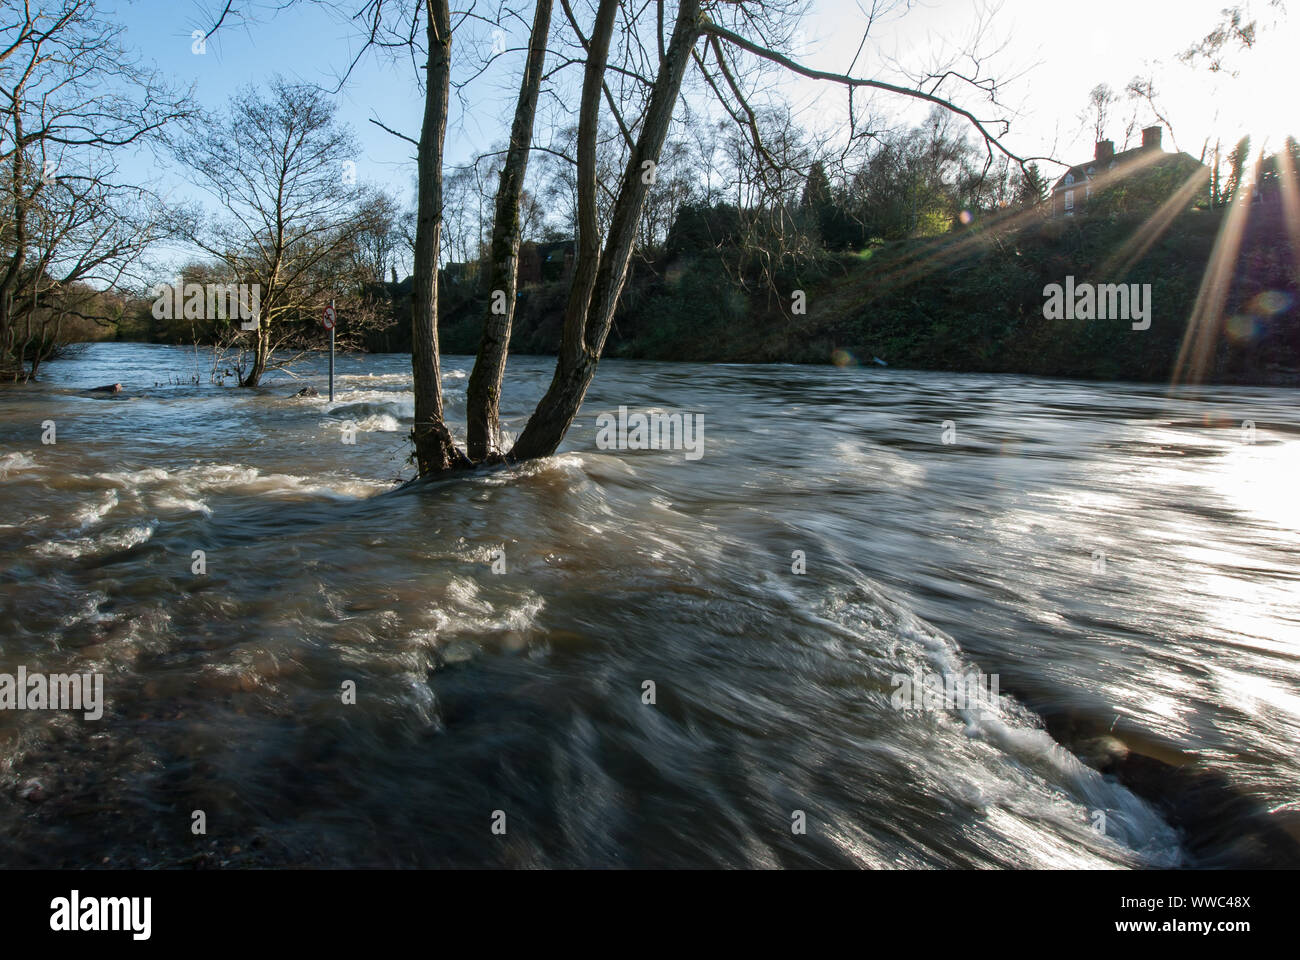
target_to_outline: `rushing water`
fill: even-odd
[[[407,357],[342,356],[336,402],[328,403],[319,359],[250,392],[207,384],[208,359],[177,347],[102,344],[47,367],[45,383],[0,389],[0,671],[103,672],[107,704],[101,720],[61,711],[0,711],[0,863],[8,865],[734,865],[1123,867],[1297,862],[1300,719],[1300,436],[1292,390],[1109,384],[887,370],[605,362],[560,455],[541,462],[401,489],[412,405]],[[702,414],[705,452],[597,450],[597,415],[620,407]],[[1001,697],[993,710],[895,710],[893,677],[915,671],[998,674]],[[508,428],[517,432],[550,378],[551,359],[512,358],[503,403]],[[463,421],[467,358],[444,359],[449,416]],[[304,382],[322,389],[320,399],[290,397]],[[81,392],[120,380],[117,397]],[[206,835],[191,832],[195,810],[206,814]]]

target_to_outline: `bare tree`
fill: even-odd
[[[1095,86],[1089,93],[1087,110],[1085,115],[1093,127],[1093,142],[1100,142],[1104,139],[1109,123],[1111,110],[1118,101],[1118,97],[1107,84],[1102,83]]]
[[[1219,23],[1200,40],[1192,44],[1179,55],[1179,59],[1186,64],[1194,67],[1203,61],[1211,73],[1222,73],[1235,77],[1239,72],[1231,59],[1233,55],[1252,48],[1257,41],[1260,28],[1259,20],[1252,15],[1249,3],[1238,3],[1221,10]],[[1267,0],[1266,6],[1276,9],[1280,17],[1285,15],[1286,9],[1283,0]],[[1264,24],[1264,29],[1276,26],[1274,22]]]
[[[166,233],[160,202],[148,190],[120,181],[113,151],[129,145],[154,142],[165,125],[188,112],[182,97],[124,51],[121,29],[103,22],[92,0],[64,0],[49,5],[7,4],[0,16],[0,255],[0,376],[16,380],[34,375],[41,362],[60,348],[62,318],[81,313],[75,304],[86,302],[77,289],[87,284],[107,288],[129,277],[153,243]]]
[[[670,40],[662,50],[658,70],[640,124],[640,130],[623,176],[603,249],[595,229],[595,138],[610,40],[619,3],[615,0],[601,0],[590,41],[579,111],[578,159],[580,202],[578,245],[573,281],[565,312],[559,359],[551,385],[508,456],[512,461],[550,455],[557,449],[579,409],[592,380],[610,328],[631,255],[641,210],[656,168],[689,60],[704,25],[698,0],[681,0]]]
[[[256,387],[268,368],[284,364],[273,359],[278,349],[299,334],[292,324],[316,313],[332,296],[334,281],[318,269],[348,247],[375,210],[365,211],[362,193],[355,184],[355,169],[346,166],[358,152],[351,133],[335,121],[335,107],[316,86],[274,79],[268,98],[249,88],[232,98],[225,113],[194,120],[174,143],[176,155],[218,204],[219,214],[192,208],[180,224],[186,237],[209,256],[225,264],[234,282],[259,287],[260,312],[252,337],[251,361],[240,373],[240,386]]]
[[[473,164],[451,169],[445,176],[443,195],[443,241],[441,245],[444,260],[448,262],[467,262],[477,258],[483,230],[480,214],[481,194],[478,188],[478,178]]]
[[[401,210],[397,200],[382,190],[368,188],[362,191],[357,202],[355,228],[345,252],[348,263],[347,274],[358,282],[372,284],[383,284],[391,269],[395,269],[403,241],[400,232]]]
[[[997,105],[997,84],[978,73],[946,69],[907,84],[837,72],[810,67],[783,53],[800,8],[795,0],[731,3],[715,0],[680,0],[670,28],[663,2],[639,5],[620,0],[597,0],[592,25],[584,27],[567,0],[560,4],[577,42],[558,52],[544,82],[571,66],[583,66],[583,80],[577,96],[577,125],[571,158],[576,208],[576,257],[565,309],[560,350],[552,382],[514,446],[501,459],[515,461],[550,455],[557,449],[581,405],[599,362],[643,221],[646,199],[656,180],[664,145],[688,68],[695,62],[736,123],[748,130],[756,153],[770,156],[746,80],[761,68],[787,70],[808,78],[839,85],[848,91],[852,117],[855,91],[877,91],[933,104],[965,119],[981,135],[990,164],[996,151],[1022,167],[1031,159],[1014,156],[1002,143],[1008,121],[981,117],[945,91],[955,84]],[[458,446],[444,417],[437,332],[437,283],[444,200],[443,156],[453,69],[453,32],[479,16],[473,7],[454,18],[446,0],[369,0],[354,18],[365,25],[368,47],[424,52],[424,115],[416,155],[418,190],[415,235],[412,334],[415,422],[412,434],[418,471],[423,478],[474,465],[475,460]],[[477,395],[494,399],[508,328],[489,315],[492,330],[472,376],[485,386]],[[490,413],[479,406],[474,453],[496,461]],[[507,255],[515,225],[508,222],[517,179],[503,174],[498,208],[507,214],[501,233]],[[597,176],[602,143],[616,145],[621,170],[614,179]],[[561,106],[572,97],[546,85],[541,92]],[[613,123],[614,137],[602,142],[603,111]],[[534,62],[537,34],[532,33],[526,73]],[[602,191],[608,191],[608,219],[601,217]],[[569,152],[532,145],[567,161]],[[531,96],[532,85],[525,75],[520,98]],[[711,64],[696,49],[703,38]],[[497,17],[520,15],[503,6]]]
[[[490,252],[489,301],[479,350],[467,387],[467,453],[470,459],[478,462],[499,454],[499,403],[515,306],[519,253],[522,231],[520,209],[546,52],[552,8],[552,0],[537,0],[530,38],[529,53],[522,80],[508,148],[497,190]]]
[[[1144,104],[1152,117],[1168,131],[1175,151],[1179,149],[1174,132],[1174,128],[1160,102],[1160,96],[1156,89],[1153,76],[1149,75],[1145,77],[1136,76],[1131,79],[1126,88],[1126,92],[1130,98],[1140,104]]]
[[[851,91],[868,88],[932,103],[966,119],[982,136],[991,162],[994,149],[1022,167],[1031,159],[1014,156],[1000,141],[1008,126],[1005,120],[989,121],[937,92],[953,71],[929,78],[929,83],[911,86],[808,67],[769,45],[768,36],[780,39],[793,5],[778,2],[747,4],[680,2],[670,41],[658,35],[658,63],[639,122],[628,124],[611,104],[621,129],[638,131],[620,185],[603,249],[595,232],[594,141],[609,54],[608,45],[619,5],[613,0],[601,0],[589,44],[579,111],[578,161],[580,204],[577,262],[565,316],[560,354],[552,383],[507,458],[520,460],[553,454],[576,415],[599,360],[627,270],[640,212],[656,167],[689,60],[694,60],[720,97],[731,97],[729,114],[751,133],[756,151],[768,154],[750,95],[742,87],[743,72],[731,68],[735,57],[746,56],[785,68],[806,77],[838,84]],[[629,43],[632,53],[621,73],[646,82],[645,69],[654,59],[641,44]],[[996,103],[996,83],[973,76],[956,78]],[[704,36],[716,69],[710,67],[694,49]]]

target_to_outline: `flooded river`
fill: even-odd
[[[861,368],[605,363],[559,455],[536,463],[406,488],[412,400],[407,356],[341,356],[333,404],[319,357],[250,391],[208,384],[209,358],[180,347],[100,343],[44,369],[43,383],[0,387],[0,673],[102,674],[103,717],[67,710],[0,710],[0,863],[9,866],[320,865],[1042,867],[1300,865],[1300,430],[1295,390],[1088,383]],[[600,449],[597,417],[619,410],[700,415],[702,456],[679,450]],[[899,676],[996,676],[997,699],[977,709],[897,709]],[[513,358],[502,403],[507,428],[517,434],[550,378],[550,358]],[[463,424],[468,357],[443,360],[450,419]],[[83,392],[119,381],[120,395]],[[291,396],[310,383],[321,397]]]

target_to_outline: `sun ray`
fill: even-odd
[[[1029,209],[1000,213],[987,219],[983,226],[954,240],[951,235],[940,237],[901,258],[886,271],[872,277],[872,293],[877,296],[910,284],[953,263],[974,247],[991,245],[1001,236],[1015,232],[1028,223],[1043,216],[1038,206]],[[1128,177],[1139,173],[1170,154],[1152,150],[1099,175],[1092,181],[1094,193],[1100,193]],[[1170,222],[1180,209],[1184,194],[1189,204],[1201,182],[1197,178],[1208,178],[1208,169],[1193,176],[1154,216],[1161,217],[1167,210]],[[1134,260],[1139,259],[1151,244],[1147,244]]]
[[[1123,245],[1103,263],[1100,273],[1104,276],[1122,276],[1144,257],[1157,240],[1164,234],[1175,218],[1191,204],[1196,194],[1209,180],[1209,169],[1202,166],[1188,178],[1182,186],[1164,201],[1161,205]]]
[[[1295,283],[1300,287],[1300,172],[1296,168],[1290,151],[1284,147],[1277,152],[1284,220],[1295,265]]]
[[[1174,366],[1170,384],[1203,382],[1212,360],[1215,348],[1222,332],[1224,307],[1231,288],[1250,207],[1250,189],[1238,188],[1217,234],[1197,295]]]

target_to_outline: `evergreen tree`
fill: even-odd
[[[812,164],[805,184],[800,203],[801,208],[804,213],[804,221],[809,228],[815,228],[822,246],[829,247],[828,234],[832,232],[832,222],[834,210],[829,181],[822,163],[818,161]]]
[[[820,161],[816,161],[811,166],[801,199],[801,206],[818,212],[831,205],[831,193],[830,184],[823,165]]]
[[[1047,199],[1049,188],[1046,180],[1035,163],[1029,163],[1020,176],[1016,193],[1016,202],[1023,206],[1033,206],[1043,202]]]
[[[1246,162],[1250,153],[1250,136],[1244,136],[1229,155],[1228,160],[1230,168],[1228,178],[1223,194],[1223,202],[1228,203],[1236,198],[1239,188],[1242,186]]]

